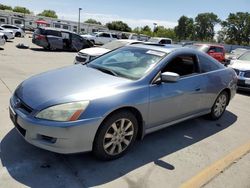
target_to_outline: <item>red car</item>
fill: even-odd
[[[224,64],[225,60],[225,50],[224,46],[219,45],[207,44],[194,44],[194,47],[197,49],[206,53],[220,62]]]

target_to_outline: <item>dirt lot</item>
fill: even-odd
[[[211,121],[201,118],[187,121],[146,136],[144,140],[136,143],[131,152],[121,159],[109,162],[96,161],[90,153],[70,155],[60,155],[37,148],[25,142],[13,127],[9,118],[8,109],[9,98],[16,87],[21,81],[35,74],[53,69],[71,65],[76,54],[72,52],[54,52],[44,51],[31,43],[31,39],[26,36],[26,38],[17,38],[12,42],[7,42],[2,51],[0,48],[0,144],[0,187],[91,187],[95,186],[106,187],[158,187],[178,187],[205,168],[227,155],[233,150],[250,141],[250,95],[246,93],[238,93],[229,105],[225,114],[219,121]],[[206,187],[250,187],[250,154],[247,154],[238,161],[234,161],[233,165],[224,171],[214,179],[207,184]],[[18,49],[14,46],[21,42],[30,45],[30,49]]]

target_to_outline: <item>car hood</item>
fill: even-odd
[[[87,55],[94,56],[99,56],[110,51],[109,49],[98,47],[93,47],[91,48],[87,48],[80,51],[80,53],[89,54]]]
[[[230,66],[231,68],[241,70],[243,71],[250,70],[250,61],[235,60],[234,60]]]
[[[15,92],[16,96],[21,99],[24,103],[34,109],[39,110],[43,109],[43,108],[57,104],[85,100],[91,100],[103,97],[114,95],[123,91],[121,87],[133,81],[123,78],[117,77],[104,73],[100,71],[80,64],[81,65],[75,65],[40,74],[32,77],[26,80],[19,85]]]

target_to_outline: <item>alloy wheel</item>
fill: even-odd
[[[225,94],[221,94],[218,98],[215,103],[214,111],[214,115],[217,117],[220,117],[221,115],[224,111],[226,107],[227,103],[227,96]]]
[[[110,155],[117,155],[123,152],[130,144],[134,135],[134,127],[133,123],[129,120],[124,118],[120,119],[119,119],[112,124],[110,126],[107,130],[104,137],[103,142],[103,147],[105,152]]]

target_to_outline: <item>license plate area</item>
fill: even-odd
[[[9,110],[10,118],[18,131],[19,131],[20,134],[25,137],[26,133],[26,130],[24,129],[19,125],[18,126],[17,119],[17,115],[14,111],[10,105]]]

